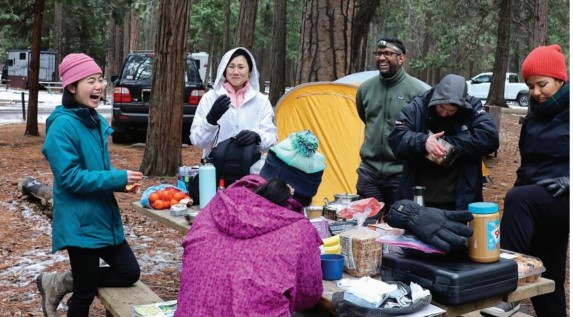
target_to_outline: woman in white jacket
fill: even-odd
[[[225,140],[233,137],[244,146],[257,143],[261,152],[265,152],[277,143],[278,138],[273,109],[267,96],[261,93],[259,88],[259,77],[254,58],[246,48],[238,47],[225,53],[218,67],[217,75],[213,89],[207,92],[202,98],[198,106],[190,131],[190,139],[192,144],[203,149],[203,157],[207,157],[212,147]]]

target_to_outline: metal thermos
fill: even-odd
[[[418,205],[423,206],[424,206],[424,193],[425,187],[421,186],[417,186],[413,187],[413,192],[414,194],[413,201],[417,203]]]
[[[201,209],[203,209],[215,195],[216,191],[216,171],[214,165],[209,162],[205,159],[202,159],[202,163],[199,168],[199,204]]]

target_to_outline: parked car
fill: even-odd
[[[506,73],[504,97],[506,101],[516,102],[519,106],[528,107],[529,103],[528,86],[524,83],[519,81],[519,76],[515,73]],[[486,73],[482,73],[474,77],[467,81],[468,85],[468,94],[482,100],[486,100],[488,96],[492,79],[493,73],[488,72]]]
[[[139,51],[128,54],[119,76],[113,76],[114,89],[112,109],[112,126],[113,130],[112,139],[113,143],[125,143],[146,132],[148,122],[154,54],[148,51]],[[184,80],[184,99],[182,103],[184,110],[182,132],[182,142],[190,145],[189,132],[197,106],[206,89],[202,82],[196,63],[189,54],[186,59],[187,63],[181,66],[186,68]]]

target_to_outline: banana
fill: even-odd
[[[341,246],[340,244],[336,244],[338,245],[324,247],[324,253],[327,254],[340,254],[341,252]]]
[[[322,239],[325,247],[339,245],[340,243],[340,239],[339,235],[335,235],[327,238]]]

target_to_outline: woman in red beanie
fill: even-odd
[[[522,126],[519,143],[521,158],[521,164],[517,171],[517,178],[514,186],[505,196],[503,217],[501,223],[501,248],[539,257],[547,270],[541,276],[555,281],[555,291],[549,294],[533,297],[532,302],[538,316],[561,317],[566,316],[566,300],[564,286],[566,275],[566,264],[569,235],[569,164],[570,152],[569,129],[570,107],[569,86],[565,58],[558,45],[536,47],[525,59],[522,68],[523,77],[529,87],[530,107]],[[502,304],[482,311],[483,316],[509,316],[519,309],[519,302]]]
[[[64,295],[73,291],[70,301],[67,316],[88,316],[90,307],[99,287],[119,287],[133,285],[140,277],[140,267],[125,237],[119,208],[113,191],[126,191],[126,185],[141,182],[142,172],[127,170],[115,170],[110,164],[107,140],[112,131],[106,120],[96,111],[105,87],[101,69],[89,55],[72,53],[66,56],[58,67],[64,89],[62,104],[55,109],[46,121],[46,136],[42,151],[49,163],[54,177],[53,186],[52,253],[66,249],[70,260],[71,272],[41,273],[36,280],[41,296],[41,304],[45,317],[58,317],[57,308]],[[104,260],[109,266],[100,267],[100,259]]]

